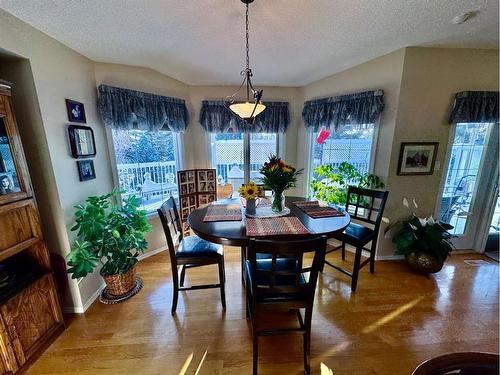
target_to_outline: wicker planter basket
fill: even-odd
[[[122,295],[130,291],[135,286],[136,276],[136,268],[135,266],[125,273],[121,274],[117,274],[108,276],[103,276],[104,279],[107,286],[108,292],[113,295],[118,296]]]

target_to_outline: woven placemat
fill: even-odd
[[[286,235],[305,234],[309,233],[305,226],[300,221],[297,217],[278,217],[274,218],[268,218],[258,219],[248,218],[246,221],[246,232],[247,236],[252,237]]]
[[[103,289],[100,295],[99,299],[101,303],[108,304],[115,304],[129,299],[133,296],[137,294],[143,287],[143,281],[138,275],[136,278],[134,287],[128,292],[124,294],[117,296],[109,293],[107,287]]]
[[[309,216],[313,218],[339,217],[344,216],[344,213],[334,208],[327,206],[320,206],[318,201],[301,201],[297,202],[293,202],[296,206]]]
[[[212,205],[208,206],[207,211],[203,220],[205,222],[228,221],[238,221],[242,220],[242,215],[240,206],[236,204],[224,205],[216,204],[218,205]]]

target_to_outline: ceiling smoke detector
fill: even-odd
[[[470,11],[458,15],[453,18],[452,18],[450,22],[453,24],[462,24],[474,17],[480,12],[478,11]]]

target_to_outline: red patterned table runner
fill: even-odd
[[[297,217],[276,217],[274,218],[267,218],[259,219],[247,218],[246,223],[246,232],[247,236],[252,237],[265,236],[284,235],[307,234],[308,232],[304,225],[300,221]]]
[[[241,209],[240,205],[234,204],[226,205],[222,205],[216,204],[208,206],[207,211],[203,220],[205,222],[228,221],[238,221],[242,220],[242,216]]]
[[[320,206],[318,201],[299,201],[293,203],[308,215],[313,218],[337,217],[343,216],[345,214],[336,209],[328,206],[324,207]]]

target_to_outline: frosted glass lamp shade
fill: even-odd
[[[244,119],[248,119],[252,117],[256,117],[258,115],[263,111],[265,110],[266,106],[262,104],[258,103],[260,104],[255,105],[255,103],[247,102],[243,102],[245,103],[235,103],[230,105],[229,107],[231,110],[233,112],[241,118]],[[252,112],[254,112],[253,116],[252,116]],[[254,107],[255,107],[255,111],[254,111]]]

